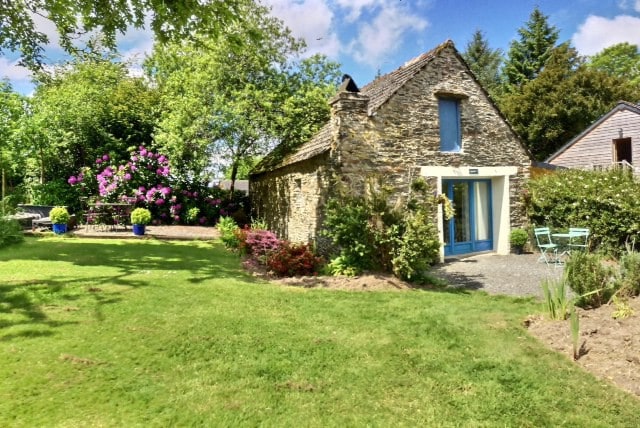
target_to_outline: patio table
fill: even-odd
[[[558,245],[558,254],[557,258],[558,258],[557,262],[560,262],[560,257],[570,255],[570,246],[569,248],[570,241],[573,236],[571,233],[565,232],[559,233],[552,233],[552,237],[554,238],[554,243]]]
[[[85,216],[85,223],[87,228],[92,227],[98,230],[110,230],[114,231],[118,229],[118,226],[122,226],[126,231],[132,205],[125,203],[93,203],[89,205],[88,213]]]

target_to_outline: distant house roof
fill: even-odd
[[[619,101],[617,105],[611,110],[602,116],[582,132],[575,137],[546,159],[544,162],[549,163],[568,149],[574,144],[592,131],[609,118],[616,113],[624,110],[628,110],[640,115],[640,105],[625,101]]]
[[[243,191],[247,193],[248,195],[249,187],[249,181],[247,180],[236,180],[234,184],[234,189],[237,191]],[[226,179],[220,181],[219,186],[220,188],[225,190],[229,190],[231,185],[231,180]]]

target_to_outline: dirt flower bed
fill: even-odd
[[[640,397],[640,297],[628,301],[628,308],[632,310],[632,315],[623,319],[614,319],[613,314],[620,309],[613,304],[603,306],[597,309],[584,310],[578,309],[580,320],[580,338],[581,354],[576,363],[599,378],[611,381],[619,387]],[[539,316],[528,319],[525,323],[529,329],[530,333],[552,349],[573,358],[573,350],[570,331],[569,321],[550,321]]]

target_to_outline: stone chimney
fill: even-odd
[[[368,115],[368,109],[369,97],[361,94],[358,87],[350,76],[345,74],[342,79],[342,83],[338,90],[338,92],[334,98],[330,100],[332,115],[337,116],[341,116],[353,114],[357,114]]]

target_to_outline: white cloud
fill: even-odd
[[[30,81],[32,77],[32,73],[26,68],[18,65],[18,60],[12,61],[4,57],[0,57],[0,78],[7,78],[13,82],[24,81],[22,82]]]
[[[148,55],[152,53],[154,42],[154,35],[150,28],[150,19],[145,19],[145,27],[137,29],[132,27],[123,35],[121,34],[116,37],[116,42],[118,46],[120,53],[124,60],[136,63],[140,63]]]
[[[292,2],[291,0],[265,0],[264,3],[272,8],[272,14],[283,21],[286,26],[290,29],[295,37],[304,39],[307,44],[307,55],[312,55],[318,53],[324,54],[334,59],[338,56],[340,49],[340,44],[338,36],[335,32],[333,26],[334,15],[326,0],[305,0]]]
[[[636,0],[634,5],[634,9],[636,12],[640,12],[640,0]]]
[[[590,15],[572,37],[572,43],[582,55],[592,55],[611,45],[624,42],[628,42],[632,44],[640,45],[640,18],[627,15],[623,15],[617,16],[612,19],[608,19],[600,16]],[[640,0],[636,1],[636,7],[640,6]]]
[[[398,49],[407,33],[424,30],[429,24],[427,20],[412,14],[409,10],[401,9],[395,6],[385,6],[380,12],[370,23],[365,23],[360,27],[357,38],[351,43],[350,48],[353,57],[359,62],[374,67],[379,67],[384,58],[389,55],[393,55],[394,51]]]
[[[365,8],[371,9],[377,6],[383,6],[386,2],[383,0],[337,0],[336,3],[342,8],[350,10],[349,14],[346,18],[347,22],[355,22],[360,16],[362,12]]]

